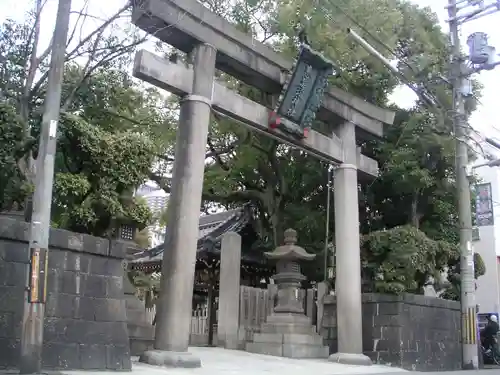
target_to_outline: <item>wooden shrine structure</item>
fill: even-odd
[[[236,209],[200,217],[198,231],[197,254],[194,293],[205,294],[211,287],[218,288],[218,272],[220,265],[221,243],[222,237],[229,232],[236,232],[242,237],[241,262],[241,285],[254,286],[259,286],[263,278],[268,284],[269,278],[273,273],[275,267],[265,260],[262,249],[257,248],[260,241],[259,235],[255,229],[252,208],[249,204]],[[163,243],[153,248],[135,254],[129,262],[129,266],[131,270],[141,271],[147,274],[161,271],[165,245]]]

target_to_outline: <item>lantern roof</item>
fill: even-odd
[[[297,245],[296,246],[297,238],[297,232],[293,229],[287,229],[284,233],[284,245],[278,247],[273,251],[264,253],[267,258],[274,260],[285,260],[294,261],[307,260],[305,261],[313,260],[317,255],[308,253],[305,249]]]

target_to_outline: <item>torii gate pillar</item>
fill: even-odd
[[[155,365],[192,368],[201,366],[201,361],[188,352],[191,318],[192,301],[198,234],[198,227],[204,174],[205,150],[208,136],[215,71],[216,50],[208,44],[199,44],[193,49],[194,61],[194,73],[191,93],[182,99],[176,143],[171,192],[167,212],[168,223],[162,267],[158,316],[156,327],[154,350],[147,351],[140,357],[140,361]]]
[[[335,218],[336,277],[335,290],[337,301],[337,324],[338,352],[331,355],[329,361],[348,364],[371,365],[372,363],[369,357],[363,354],[362,335],[361,269],[360,258],[359,216],[358,189],[356,158],[355,127],[353,123],[347,122],[340,126],[337,134],[343,143],[344,157],[344,162],[336,167],[334,180]]]

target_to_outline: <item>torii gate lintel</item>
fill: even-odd
[[[307,138],[301,139],[291,136],[276,129],[270,129],[268,122],[269,115],[271,111],[265,107],[246,98],[215,81],[211,103],[214,109],[249,126],[254,130],[265,134],[280,141],[302,149],[323,161],[336,165],[343,163],[346,152],[342,141],[333,132],[329,137],[313,130],[309,134]],[[133,73],[135,77],[147,82],[181,97],[191,94],[191,86],[194,71],[183,64],[176,64],[145,50],[139,50],[135,57]],[[361,178],[372,179],[378,175],[378,167],[376,161],[364,155],[356,148],[356,159],[354,163],[357,167]]]

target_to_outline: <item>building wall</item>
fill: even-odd
[[[476,280],[476,302],[479,306],[479,313],[496,313],[500,311],[500,306],[499,301],[500,297],[499,282],[499,277],[497,263],[497,256],[495,250],[496,241],[495,238],[494,227],[481,227],[479,230],[480,241],[474,242],[474,251],[480,254],[485,264],[486,273]]]
[[[480,254],[485,264],[486,269],[486,273],[476,281],[476,302],[479,306],[479,313],[498,313],[500,310],[500,291],[499,276],[497,264],[497,255],[500,255],[500,211],[498,202],[500,202],[500,168],[481,167],[474,170],[481,180],[480,183],[491,183],[493,204],[494,220],[494,226],[483,226],[478,228],[479,232],[479,241],[473,242],[474,251]]]
[[[44,368],[59,369],[130,370],[131,366],[123,285],[124,268],[123,263],[127,249],[126,243],[108,240],[61,230],[52,229],[50,233],[50,249],[48,265],[48,289],[44,332],[43,361]],[[0,217],[0,368],[10,368],[18,365],[26,277],[29,269],[28,224],[14,219]]]
[[[164,243],[165,242],[166,228],[159,225],[159,223],[158,222],[148,227],[148,231],[150,238],[150,247],[153,248],[158,246]]]
[[[158,187],[150,184],[145,184],[137,190],[136,195],[142,197],[146,202],[149,208],[154,215],[160,215],[163,210],[167,207],[169,198],[168,194]],[[165,228],[160,226],[158,221],[149,226],[148,230],[150,237],[150,247],[153,248],[161,244],[165,241]]]
[[[363,294],[363,350],[374,362],[403,368],[408,370],[427,371],[456,370],[461,369],[460,320],[460,306],[458,302],[417,295],[406,295],[398,296],[374,294]],[[323,301],[323,317],[320,332],[325,342],[330,348],[330,353],[337,352],[337,335],[336,300],[334,296],[326,295]]]

